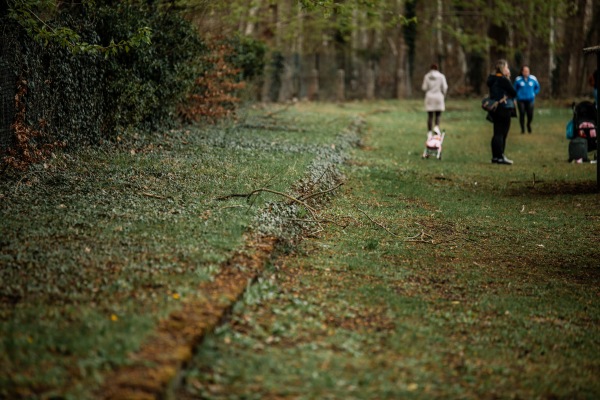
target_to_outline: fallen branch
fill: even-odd
[[[405,238],[405,241],[410,242],[416,242],[429,243],[434,244],[434,240],[432,235],[426,233],[422,230],[421,232],[416,235],[411,237]],[[427,240],[424,238],[428,237],[432,239]]]
[[[367,217],[370,221],[384,230],[391,235],[398,238],[402,238],[408,242],[418,242],[429,243],[434,244],[434,240],[432,235],[428,234],[423,230],[415,236],[404,238],[390,231],[387,227],[371,218],[365,211],[357,207],[354,207],[359,211]],[[425,238],[428,237],[432,239],[426,240]]]
[[[406,238],[405,239],[406,242],[419,242],[424,243],[435,244],[434,240],[434,236],[430,234],[425,232],[425,229],[421,229],[421,232],[413,236]],[[424,228],[422,223],[416,222],[415,223],[415,224],[422,228]],[[431,227],[427,227],[425,228],[431,229]],[[429,239],[425,239],[426,237],[431,238]],[[438,245],[439,244],[444,242],[439,242]]]
[[[337,189],[345,183],[341,183],[336,186],[327,190],[311,194],[305,197],[301,196],[299,199],[303,201],[322,195],[329,193]]]
[[[383,229],[391,235],[395,237],[401,238],[399,237],[402,237],[392,232],[386,227],[380,223],[371,218],[366,212],[357,207],[354,207],[363,214],[373,223]]]
[[[421,232],[413,236],[405,238],[406,241],[410,241],[414,239],[416,239],[423,236],[424,235],[424,231],[421,231]]]
[[[323,172],[319,178],[315,181],[315,184],[319,183],[328,172],[330,172],[330,166],[328,166]]]
[[[304,207],[310,214],[311,218],[307,219],[288,219],[292,221],[316,224],[319,229],[309,234],[314,235],[324,230],[322,224],[325,223],[331,223],[344,228],[348,225],[345,226],[335,221],[318,218],[318,213],[316,209],[308,204],[306,200],[332,192],[344,184],[342,182],[334,187],[323,191],[310,194],[305,197],[301,197],[297,198],[282,192],[266,188],[256,189],[248,193],[235,193],[224,196],[218,197],[214,200],[221,201],[237,197],[245,198],[249,199],[258,194],[264,192],[274,194],[285,198]]]
[[[316,213],[316,210],[305,202],[304,201],[282,192],[277,191],[265,188],[260,188],[246,194],[232,194],[216,198],[216,200],[220,201],[235,197],[240,197],[249,198],[259,193],[264,192],[275,194],[286,198],[291,201],[299,204],[305,207],[314,217]]]
[[[228,200],[229,199],[238,197],[243,198],[248,198],[254,194],[255,193],[241,194],[237,194],[233,193],[235,194],[230,194],[228,195],[215,198],[215,200],[220,201]]]
[[[151,193],[146,192],[142,192],[143,195],[149,197],[158,199],[162,199],[163,200],[168,198],[163,196],[153,194]]]

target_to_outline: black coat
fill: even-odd
[[[493,74],[488,77],[487,81],[487,85],[489,88],[490,94],[490,98],[494,100],[501,100],[505,96],[509,99],[515,98],[517,93],[512,84],[510,80],[502,75],[497,74]]]

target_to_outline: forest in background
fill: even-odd
[[[511,0],[455,0],[451,1],[387,0],[326,0],[320,1],[274,0],[233,0],[226,2],[180,1],[204,34],[227,35],[237,32],[265,42],[270,50],[265,79],[259,97],[263,100],[278,101],[300,98],[331,100],[378,98],[403,98],[420,95],[421,82],[431,63],[437,63],[448,78],[451,96],[480,95],[486,91],[485,80],[497,58],[508,58],[515,77],[521,65],[528,64],[542,86],[541,96],[560,98],[590,95],[587,78],[595,69],[595,58],[583,55],[583,48],[600,44],[600,3],[592,0],[531,0],[526,2]]]
[[[541,97],[571,99],[592,95],[587,79],[595,67],[595,58],[583,55],[583,48],[600,45],[600,3],[593,0],[531,0],[525,3],[513,0],[232,0],[221,3],[207,0],[70,0],[0,0],[0,175],[10,167],[22,170],[49,157],[54,149],[112,141],[177,124],[204,120],[212,122],[232,114],[242,100],[272,102],[303,100],[339,101],[420,97],[422,77],[435,62],[448,79],[450,97],[476,97],[486,93],[485,80],[497,58],[507,58],[516,77],[520,66],[527,63],[542,85]]]

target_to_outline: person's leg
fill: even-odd
[[[428,131],[432,131],[433,125],[432,127],[433,121],[433,112],[429,111],[428,114],[428,122],[427,120]]]
[[[527,129],[530,134],[532,132],[531,125],[533,118],[534,103],[532,102],[528,102],[526,106],[527,120]]]
[[[496,134],[494,134],[491,141],[492,155],[492,162],[498,162],[502,157],[503,138],[502,135]],[[499,124],[499,122],[494,122],[495,126]],[[494,131],[498,130],[496,129],[498,128],[494,127]]]
[[[511,119],[510,110],[508,110],[507,118],[505,119],[503,129],[503,141],[502,156],[505,160],[506,158],[504,154],[505,154],[505,149],[507,141],[507,137],[509,132],[511,123]]]
[[[438,128],[440,124],[441,112],[442,111],[436,111],[435,114],[435,126],[438,126]]]
[[[524,122],[525,116],[525,102],[521,101],[518,101],[519,119],[521,129],[521,133],[524,134],[525,130]]]
[[[497,112],[494,116],[493,131],[493,135],[491,143],[492,153],[492,161],[501,159],[503,157],[504,141],[504,121]]]
[[[511,118],[509,109],[499,109],[494,114],[493,135],[491,143],[493,157],[492,162],[503,163],[511,163],[509,162],[502,162],[505,160],[504,153],[508,132],[510,128],[510,120]]]

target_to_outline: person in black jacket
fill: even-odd
[[[516,92],[510,80],[510,72],[508,62],[502,59],[496,62],[495,72],[488,77],[487,82],[490,94],[490,98],[499,102],[498,107],[491,114],[493,121],[493,135],[491,143],[492,153],[492,163],[509,165],[514,163],[504,156],[507,136],[510,129],[511,118],[515,110],[514,98],[516,97]]]

